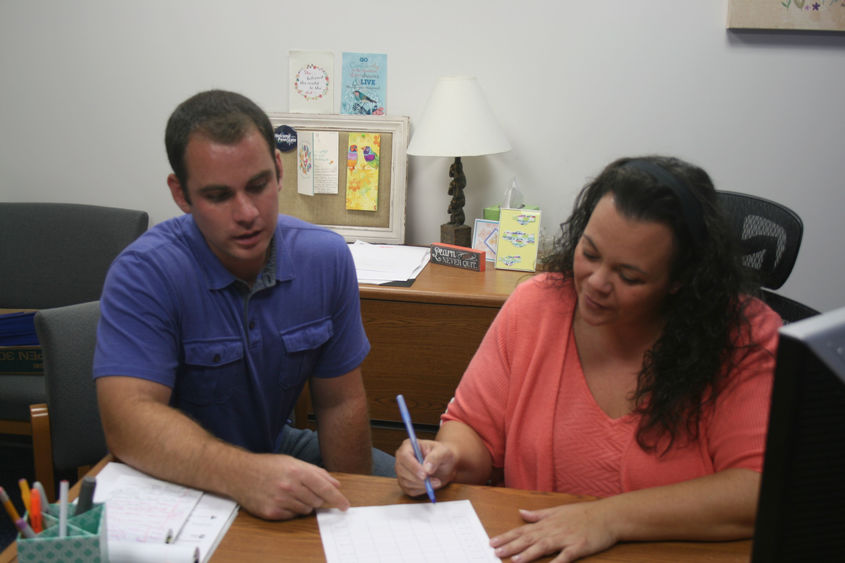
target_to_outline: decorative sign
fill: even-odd
[[[476,271],[484,271],[486,262],[485,257],[485,252],[464,247],[442,243],[432,243],[430,246],[430,256],[431,262],[443,265],[451,266]]]

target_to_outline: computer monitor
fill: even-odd
[[[845,556],[845,308],[783,326],[780,331],[764,463],[752,551],[752,562],[807,561],[842,561]]]

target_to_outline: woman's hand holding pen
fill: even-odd
[[[492,459],[481,438],[473,429],[463,423],[455,421],[447,421],[441,424],[436,441],[426,440],[418,441],[423,455],[423,465],[417,461],[409,440],[405,440],[396,453],[396,469],[399,485],[407,495],[416,496],[425,492],[424,480],[427,475],[434,490],[452,482],[484,484],[490,479],[492,471]]]
[[[431,440],[419,440],[418,442],[425,462],[421,465],[416,458],[410,440],[406,439],[396,451],[396,471],[399,484],[403,491],[410,496],[417,496],[426,494],[424,479],[428,477],[433,488],[438,489],[455,479],[457,459],[453,451],[447,444]]]

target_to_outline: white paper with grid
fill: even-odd
[[[489,539],[469,500],[433,503],[400,504],[384,506],[352,507],[345,512],[335,509],[319,509],[317,515],[319,527],[327,563],[419,563],[435,561],[445,563],[500,562],[489,545]]]

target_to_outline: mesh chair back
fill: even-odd
[[[804,304],[779,294],[765,290],[761,290],[761,296],[768,306],[772,308],[775,312],[779,314],[785,324],[802,320],[820,314],[818,311]]]
[[[98,301],[38,311],[35,317],[36,329],[43,349],[45,382],[46,384],[54,467],[59,471],[65,471],[86,465],[93,465],[107,453],[107,449],[98,410],[95,386],[92,375],[97,326],[100,314]]]
[[[718,199],[729,221],[736,228],[744,253],[744,262],[746,266],[757,272],[759,281],[763,288],[777,289],[782,286],[790,274],[794,266],[803,236],[803,224],[799,216],[787,207],[772,201],[752,195],[726,191],[718,191]]]

